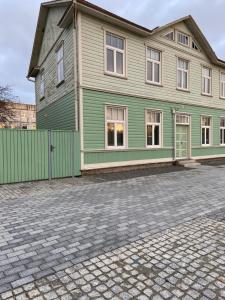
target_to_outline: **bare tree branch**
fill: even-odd
[[[7,85],[5,86],[1,86],[0,84],[0,122],[5,123],[7,127],[7,123],[13,120],[14,117],[13,104],[15,102],[16,98],[13,94],[11,87]]]

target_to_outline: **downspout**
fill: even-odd
[[[80,140],[81,166],[81,170],[83,169],[84,165],[84,154],[83,149],[84,151],[83,130],[83,99],[82,78],[82,63],[81,42],[81,16],[79,10],[78,12],[77,4],[76,0],[74,0],[74,4],[75,10],[74,14],[76,15],[74,16],[75,22],[75,26],[76,30],[75,31],[75,35],[76,39],[75,40],[76,44],[75,47],[76,51],[75,55],[76,59],[76,73],[77,81],[76,79],[77,89],[77,121],[77,127],[80,132]]]
[[[173,160],[175,163],[176,159],[176,109],[172,109],[171,112],[172,110],[173,120]]]
[[[79,85],[78,66],[78,58],[77,39],[77,11],[76,2],[74,2],[73,5],[74,14],[73,17],[73,35],[74,53],[74,80],[75,98],[75,131],[79,131]]]

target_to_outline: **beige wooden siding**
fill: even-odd
[[[43,61],[51,48],[63,30],[57,26],[58,23],[65,11],[65,7],[52,7],[54,8],[49,9],[46,26],[45,28],[43,40],[42,44],[38,64],[39,62],[39,66]]]
[[[82,32],[82,64],[83,86],[140,96],[161,100],[168,100],[182,103],[197,104],[221,108],[225,108],[225,104],[224,100],[219,99],[219,68],[216,66],[212,66],[207,58],[204,54],[174,43],[168,41],[159,34],[147,39],[145,39],[134,34],[106,23],[88,15],[82,14],[81,24]],[[123,79],[110,76],[104,74],[104,29],[114,32],[117,32],[127,38],[127,79]],[[155,86],[145,83],[146,77],[145,44],[162,51],[162,61],[163,87]],[[176,90],[176,71],[177,57],[183,57],[190,61],[190,80],[189,82],[190,92],[185,92]],[[213,79],[212,89],[213,97],[209,97],[201,95],[201,85],[202,63],[212,67],[213,71],[212,73]],[[181,24],[176,27],[183,31],[185,30],[185,24]],[[186,29],[188,34],[190,32]]]
[[[36,90],[36,95],[37,111],[38,111],[49,105],[49,104],[66,95],[74,89],[74,49],[73,28],[72,24],[67,30],[66,28],[53,48],[47,56],[43,64],[40,65],[41,69],[44,69],[45,83],[45,99],[40,102],[40,73],[36,78],[36,82],[35,86]],[[65,82],[57,88],[57,76],[56,53],[56,47],[64,40],[64,62],[65,78]]]

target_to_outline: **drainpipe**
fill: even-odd
[[[173,160],[175,163],[176,159],[176,109],[172,109],[171,112],[172,110],[173,120],[173,145],[174,143],[173,150]]]

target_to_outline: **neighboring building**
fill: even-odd
[[[9,128],[16,129],[14,128],[25,129],[36,129],[36,105],[27,104],[19,103],[10,103],[10,108],[12,111],[12,116],[8,118],[8,121],[3,123],[4,122],[0,122],[0,128]]]
[[[69,129],[80,131],[81,147],[81,170],[87,170],[101,168],[136,165],[149,163],[168,162],[187,158],[204,159],[225,157],[225,62],[218,58],[192,17],[188,16],[161,27],[151,30],[133,23],[83,0],[75,1],[55,1],[44,3],[41,7],[28,76],[36,79],[37,127],[49,129]]]

